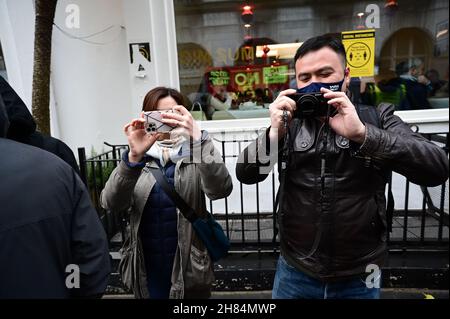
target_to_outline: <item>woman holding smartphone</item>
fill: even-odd
[[[143,114],[124,126],[124,132],[128,138],[129,151],[124,152],[120,163],[110,176],[101,195],[101,204],[104,209],[116,212],[130,211],[130,235],[122,250],[122,259],[119,268],[124,284],[133,291],[136,298],[164,299],[169,298],[209,298],[214,276],[212,262],[205,247],[196,235],[190,223],[180,212],[172,200],[157,182],[150,170],[156,168],[161,169],[169,183],[174,186],[175,190],[200,217],[206,216],[206,211],[204,194],[213,200],[227,197],[232,192],[232,181],[227,169],[206,131],[201,131],[189,112],[183,105],[185,100],[179,91],[164,87],[157,87],[148,92],[143,103],[142,111],[161,111],[162,122],[175,128],[170,133],[155,132],[150,134],[146,132]]]

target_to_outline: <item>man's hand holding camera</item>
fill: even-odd
[[[359,118],[355,107],[345,93],[346,92],[336,91],[335,92],[325,88],[321,88],[321,92],[324,93],[325,98],[329,99],[328,104],[332,105],[339,112],[334,116],[329,118],[329,122],[330,126],[337,134],[342,136],[357,143],[362,144],[365,138],[365,127]]]
[[[290,89],[280,92],[280,93],[274,102],[270,105],[269,110],[271,121],[271,125],[269,135],[270,140],[278,140],[282,138],[285,134],[283,126],[283,115],[284,111],[288,111],[288,125],[289,125],[296,107],[296,103],[285,95],[293,94],[297,90]]]
[[[326,88],[321,88],[321,92],[329,105],[337,110],[337,112],[334,116],[329,118],[329,125],[336,133],[357,143],[362,144],[365,138],[365,127],[359,118],[355,107],[345,93],[341,91],[333,91]],[[270,140],[280,140],[285,134],[283,126],[283,112],[288,111],[288,126],[297,107],[295,101],[286,96],[297,92],[292,89],[287,89],[289,90],[282,91],[274,102],[270,106],[271,127],[269,133]]]

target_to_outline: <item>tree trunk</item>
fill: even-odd
[[[35,0],[35,8],[36,12],[35,29],[34,56],[33,82],[32,89],[32,112],[37,124],[38,130],[43,133],[50,135],[50,77],[51,55],[52,32],[57,0]]]

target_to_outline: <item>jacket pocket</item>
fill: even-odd
[[[336,223],[334,235],[335,245],[335,254],[334,258],[340,269],[360,263],[365,258],[371,255],[379,249],[381,242],[382,227],[380,218],[379,205],[374,194],[361,195],[359,199],[351,198],[342,198],[339,202],[339,207],[337,208],[340,212],[335,220]]]
[[[348,149],[350,147],[350,143],[349,139],[346,138],[342,136],[336,134],[335,137],[335,143],[339,150],[340,149]]]
[[[189,260],[187,266],[185,276],[185,290],[199,290],[203,289],[210,288],[214,280],[213,267],[211,259],[206,249],[201,250],[193,245],[191,245]]]
[[[294,143],[293,144],[293,148],[295,152],[305,152],[309,150],[314,146],[316,133],[315,132],[315,122],[308,121],[304,121],[303,125],[301,126],[299,131],[298,132],[293,132],[295,137]]]

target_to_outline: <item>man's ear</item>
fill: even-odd
[[[347,77],[349,77],[350,72],[350,68],[348,67],[346,67],[344,72],[344,76]]]
[[[350,71],[349,67],[346,67],[344,71],[344,84],[345,82],[347,89],[348,87],[349,86],[351,77],[350,76]]]

